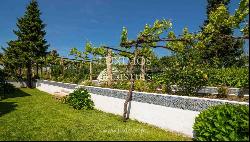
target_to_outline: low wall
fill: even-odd
[[[193,136],[193,131],[192,127],[196,117],[199,113],[201,111],[208,108],[210,106],[221,104],[229,103],[238,104],[249,105],[249,103],[223,100],[203,98],[192,97],[171,95],[163,94],[149,93],[133,91],[133,100],[131,103],[130,118],[143,122],[154,125],[161,128],[178,132],[185,134],[189,136]],[[115,89],[87,86],[65,83],[43,80],[38,80],[36,84],[37,89],[50,93],[54,93],[63,89],[72,92],[75,88],[82,87],[88,90],[91,94],[91,98],[95,104],[95,108],[103,111],[115,114],[122,115],[123,111],[123,106],[125,97],[128,91]]]

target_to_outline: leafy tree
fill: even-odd
[[[45,24],[43,22],[40,17],[41,13],[38,7],[38,4],[36,0],[32,0],[27,7],[24,16],[18,19],[17,25],[18,29],[13,31],[17,37],[17,40],[8,42],[9,47],[8,48],[13,48],[13,50],[5,55],[9,55],[7,58],[7,63],[10,60],[14,61],[16,60],[12,58],[17,58],[19,64],[21,62],[27,69],[27,85],[28,87],[32,87],[32,66],[36,61],[37,69],[37,73],[38,71],[38,60],[43,57],[45,56],[48,46],[47,42],[44,38],[44,37],[46,33],[44,29],[45,28]],[[18,58],[14,56],[13,52],[19,53],[19,54]],[[6,52],[10,51],[11,50],[7,49]]]
[[[225,67],[234,65],[237,60],[236,56],[237,57],[241,56],[243,50],[236,45],[243,44],[241,40],[237,40],[231,35],[227,35],[228,30],[241,29],[242,27],[242,23],[246,17],[249,13],[249,7],[248,9],[249,0],[241,0],[238,8],[233,15],[229,14],[227,9],[224,4],[219,5],[215,11],[209,12],[209,23],[205,25],[203,31],[199,32],[195,34],[190,33],[185,27],[181,36],[177,37],[173,31],[168,31],[172,28],[172,23],[164,19],[160,21],[156,20],[152,26],[147,24],[141,32],[140,32],[135,40],[129,40],[127,36],[127,29],[123,28],[121,39],[121,46],[126,48],[137,47],[142,47],[147,46],[150,48],[154,48],[159,47],[168,49],[172,51],[177,58],[172,71],[179,76],[174,76],[171,82],[176,84],[185,90],[180,90],[187,95],[195,93],[203,85],[205,85],[207,79],[207,75],[200,69],[205,69],[209,64],[210,66],[213,64],[219,67]],[[245,27],[241,30],[244,35],[249,35]],[[183,78],[183,76],[187,76],[187,78]],[[196,80],[199,82],[191,82]],[[233,45],[229,44],[230,41]],[[217,45],[219,42],[220,46]],[[221,47],[223,44],[223,48]]]

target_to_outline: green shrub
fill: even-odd
[[[207,77],[205,73],[201,69],[194,67],[190,66],[192,67],[187,66],[189,67],[186,67],[181,70],[177,71],[176,78],[176,82],[175,80],[177,87],[178,85],[178,91],[177,93],[181,95],[185,95],[189,96],[196,95],[199,90],[204,86],[207,84]]]
[[[89,86],[95,86],[95,82],[94,84],[93,82],[89,80],[84,80],[86,81],[82,81],[80,84],[82,85]]]
[[[67,99],[67,103],[72,106],[73,106],[74,109],[79,109],[77,110],[84,109],[93,109],[94,105],[94,103],[91,99],[91,96],[86,89],[80,88],[75,90],[74,91],[74,92],[69,94],[68,98]]]
[[[145,82],[147,81],[139,80],[135,80],[134,85],[134,89],[137,91],[147,92],[149,89],[148,83]]]
[[[229,88],[226,86],[222,86],[218,87],[218,92],[217,97],[220,98],[226,98],[228,96],[229,92]]]
[[[130,87],[130,81],[123,80],[125,81],[117,81],[112,83],[112,88],[119,89],[128,90]]]
[[[221,105],[213,106],[201,112],[195,119],[195,123],[193,127],[194,131],[194,136],[195,140],[202,141],[249,141],[249,107],[245,105],[236,105],[224,104],[226,105]]]
[[[249,68],[243,67],[245,68],[230,67],[232,68],[224,68],[218,69],[212,68],[207,71],[208,75],[208,85],[210,86],[225,85],[230,87],[247,88],[248,88],[249,84]]]

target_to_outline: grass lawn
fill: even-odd
[[[177,141],[182,140],[190,140],[192,139],[172,132],[167,132],[158,128],[154,127],[135,121],[123,122],[120,116],[102,112],[97,110],[75,110],[68,105],[60,103],[53,99],[51,95],[40,91],[36,89],[20,89],[5,98],[4,100],[0,101],[0,141],[9,140],[173,140]]]

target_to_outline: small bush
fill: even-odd
[[[248,106],[242,105],[233,105],[227,104],[225,105],[219,105],[211,107],[208,109],[200,113],[198,117],[195,118],[195,123],[193,127],[195,135],[195,140],[202,141],[249,141],[249,110]]]
[[[74,91],[74,92],[69,94],[69,95],[66,102],[70,105],[73,106],[74,109],[79,109],[77,110],[84,109],[93,109],[94,105],[94,103],[91,99],[91,95],[88,93],[86,89],[80,88],[75,90]]]
[[[93,82],[89,80],[84,80],[86,81],[82,81],[80,84],[82,85],[89,86],[95,86],[95,82],[94,84]]]
[[[147,83],[145,82],[147,81],[139,80],[135,80],[134,84],[134,88],[136,91],[147,92],[149,89],[149,87]]]
[[[117,89],[121,89],[126,90],[130,89],[130,81],[117,81],[112,83],[112,88]]]
[[[227,98],[227,97],[229,93],[229,88],[226,86],[221,86],[218,88],[218,92],[217,97],[220,98]]]

